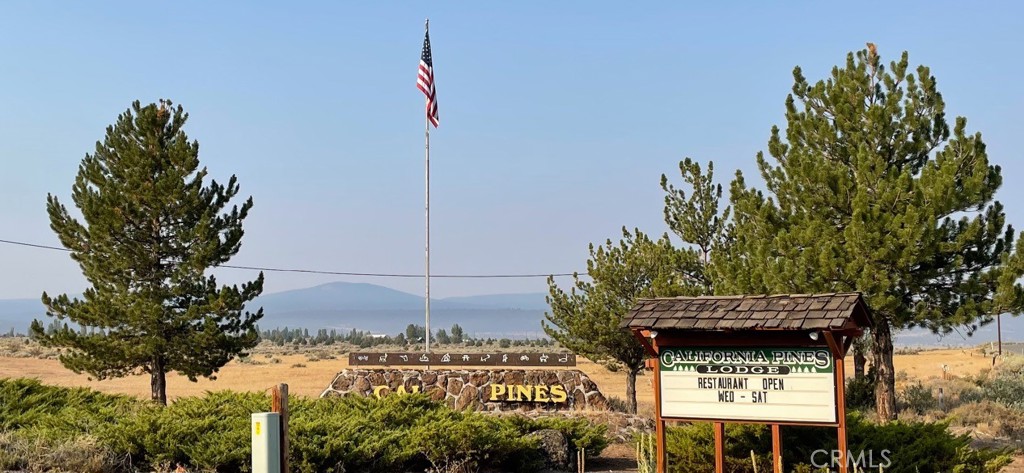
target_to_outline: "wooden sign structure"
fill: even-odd
[[[859,293],[831,293],[763,296],[718,296],[641,299],[624,319],[622,327],[631,330],[653,359],[647,360],[654,373],[658,473],[666,471],[665,444],[665,421],[712,422],[714,428],[716,473],[724,472],[725,422],[770,424],[772,432],[774,472],[783,473],[780,430],[783,425],[823,426],[837,428],[840,472],[848,473],[844,381],[844,358],[852,343],[872,323],[868,307]]]
[[[522,367],[576,367],[576,355],[572,353],[527,353],[523,352],[511,353],[445,353],[435,352],[431,353],[415,352],[350,352],[349,357],[349,366],[431,366],[435,367],[454,366]]]

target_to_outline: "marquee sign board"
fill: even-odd
[[[835,360],[828,347],[789,347],[767,348],[729,347],[672,348],[662,347],[660,357],[661,414],[667,418],[704,419],[724,421],[785,422],[827,424],[836,424],[837,418]]]
[[[804,425],[836,428],[836,457],[832,460],[840,473],[848,473],[850,464],[845,409],[844,358],[854,340],[873,324],[870,310],[860,292],[842,293],[705,296],[638,299],[633,308],[624,316],[620,326],[629,330],[642,346],[655,370],[655,402],[656,472],[667,471],[665,420],[706,421],[713,424],[715,473],[725,473],[726,423],[762,423],[771,425],[773,473],[783,473],[782,425]]]
[[[349,366],[430,366],[434,367],[455,366],[528,367],[571,367],[576,366],[576,355],[571,353],[423,353],[401,352],[350,352],[349,357]]]

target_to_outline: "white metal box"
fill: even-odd
[[[252,473],[281,473],[280,448],[281,441],[280,434],[280,413],[252,413],[251,418],[252,460]]]

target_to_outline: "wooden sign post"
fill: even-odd
[[[691,297],[640,300],[621,325],[632,331],[653,359],[657,448],[657,472],[666,472],[665,421],[712,422],[714,431],[716,473],[724,472],[725,422],[766,424],[771,426],[773,471],[783,473],[781,426],[789,425],[833,427],[837,429],[839,472],[848,473],[844,386],[844,357],[853,341],[871,322],[867,307],[859,293],[769,296]]]
[[[288,458],[289,458],[289,430],[288,426],[289,420],[288,395],[288,385],[283,383],[272,388],[271,405],[271,412],[280,413],[280,437],[281,441],[280,450],[280,456],[281,473],[290,473]]]

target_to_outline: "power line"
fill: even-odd
[[[221,265],[217,268],[222,268],[271,272],[350,276],[397,278],[423,278],[424,274],[386,273],[354,272],[285,268],[276,268],[253,266]],[[556,273],[542,274],[432,274],[431,278],[473,279],[524,278],[539,278],[571,276],[577,273]],[[0,239],[0,243],[19,246],[68,252],[72,251],[65,248],[32,243]],[[582,277],[587,273],[578,273]]]
[[[16,245],[37,248],[46,249],[57,250],[69,252],[70,250],[63,248],[44,245],[23,242],[4,240],[0,240],[0,244],[1,243]]]

